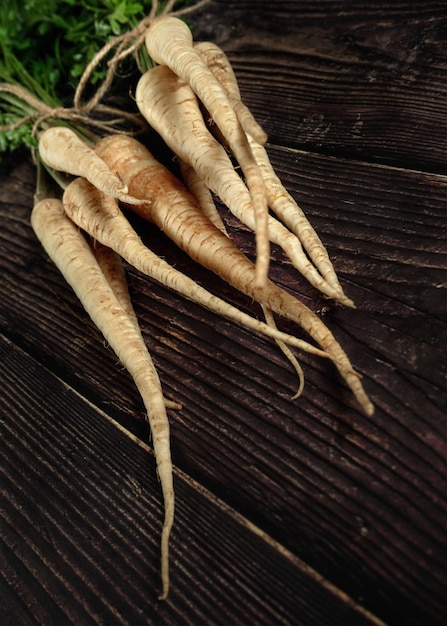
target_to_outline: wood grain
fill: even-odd
[[[356,3],[333,0],[320,2],[292,1],[227,2],[221,0],[212,3],[195,22],[197,37],[214,39],[230,54],[246,100],[264,125],[268,125],[270,140],[277,144],[343,156],[447,174],[445,117],[447,54],[447,12],[444,0],[416,4],[410,1],[397,2],[386,8],[379,2]]]
[[[123,430],[66,384],[0,335],[2,381],[17,393],[1,397],[2,412],[17,418],[3,422],[4,457],[2,467],[2,510],[2,578],[8,590],[8,601],[2,610],[2,624],[13,623],[19,615],[21,624],[107,624],[180,623],[245,624],[248,618],[255,624],[290,624],[301,611],[322,624],[374,625],[379,623],[305,564],[181,472],[176,472],[178,501],[176,528],[172,543],[172,574],[178,581],[167,604],[155,601],[158,582],[158,534],[162,514],[154,461],[149,449]],[[320,596],[320,605],[308,610],[305,597]],[[219,606],[223,589],[228,596],[224,607]]]
[[[21,623],[331,624],[445,624],[447,579],[447,470],[446,257],[445,202],[447,188],[445,142],[446,87],[445,2],[397,3],[385,11],[379,2],[211,2],[195,20],[196,35],[220,42],[234,63],[244,96],[270,134],[269,154],[285,185],[298,200],[328,248],[347,294],[358,304],[350,311],[323,299],[295,273],[278,249],[272,249],[272,277],[320,314],[348,352],[376,406],[375,416],[366,419],[330,364],[300,354],[307,381],[302,399],[291,402],[297,379],[274,345],[175,296],[127,267],[135,307],[167,396],[183,403],[183,411],[170,413],[178,511],[173,542],[173,595],[165,606],[156,604],[161,503],[152,460],[143,442],[149,439],[142,406],[132,382],[93,328],[75,297],[41,249],[28,224],[34,181],[33,167],[26,161],[3,183],[0,198],[0,322],[2,449],[5,549],[1,551],[6,618],[21,617]],[[155,229],[135,221],[147,243],[203,284],[244,309],[259,314],[253,304],[185,258]],[[252,256],[253,237],[220,207],[236,242]]]

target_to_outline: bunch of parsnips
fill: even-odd
[[[113,123],[94,122],[95,134],[88,130],[90,110],[77,106],[70,108],[36,104],[39,94],[24,97],[22,121],[33,121],[32,142],[38,167],[51,173],[61,190],[50,198],[39,186],[31,216],[32,227],[47,252],[76,293],[89,315],[134,379],[147,411],[165,506],[161,545],[162,599],[167,597],[169,585],[168,544],[174,517],[174,497],[167,408],[178,409],[180,405],[164,397],[162,385],[144,341],[130,300],[121,258],[158,282],[211,310],[275,340],[298,372],[302,391],[303,375],[292,347],[332,360],[365,412],[370,416],[374,410],[347,355],[322,320],[300,301],[268,279],[270,242],[280,245],[295,268],[324,295],[350,307],[354,305],[343,292],[324,245],[291,195],[286,191],[271,164],[264,146],[268,137],[241,100],[237,80],[227,57],[220,48],[209,42],[194,43],[189,26],[166,10],[160,15],[152,14],[139,29],[136,40],[143,44],[154,66],[142,71],[135,93],[135,102],[143,118],[160,134],[180,163],[182,181],[158,161],[145,144],[124,132],[116,132]],[[149,250],[128,221],[122,209],[130,209],[152,222],[195,260],[262,305],[265,323],[246,314],[206,290]],[[232,241],[216,207],[214,196],[255,233],[257,260],[253,264]],[[277,330],[274,315],[293,321],[308,333],[316,345]],[[20,87],[6,89],[6,84],[0,87],[10,105],[24,95]],[[122,113],[120,124],[136,120]],[[104,104],[102,114],[112,113]],[[93,72],[94,64],[88,67],[87,76]]]

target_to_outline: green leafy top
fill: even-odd
[[[47,107],[69,107],[80,78],[88,64],[109,40],[133,30],[151,12],[152,0],[3,0],[0,4],[0,82],[13,84],[25,89]],[[20,146],[31,147],[35,145],[31,130],[33,126],[32,119],[25,118],[33,109],[17,95],[0,90],[0,125],[9,129],[0,131],[0,171],[5,169],[2,155],[13,152]],[[107,62],[101,62],[89,77],[89,89],[104,80],[107,72]],[[123,79],[137,68],[132,58],[123,62],[119,69],[119,74]],[[188,5],[195,4],[193,0],[178,0],[175,4],[176,11]],[[159,14],[167,4],[167,0],[157,3]]]
[[[131,0],[99,0],[90,2],[86,0],[6,0],[0,7],[0,39],[3,58],[0,63],[0,77],[4,80],[16,80],[23,83],[23,73],[18,72],[17,60],[30,76],[47,98],[58,102],[62,101],[72,93],[84,69],[93,56],[109,39],[133,28],[144,18],[148,11],[147,3],[136,2]],[[105,69],[97,71],[90,80],[93,84],[103,78]]]

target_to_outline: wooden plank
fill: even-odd
[[[356,312],[336,308],[328,311],[325,317],[359,365],[378,408],[373,420],[364,418],[331,369],[309,357],[302,358],[307,380],[304,397],[294,404],[289,401],[295,382],[275,348],[175,297],[131,271],[130,278],[137,311],[168,394],[184,403],[183,412],[171,415],[174,460],[181,468],[246,516],[282,544],[374,610],[388,618],[418,620],[429,611],[434,618],[442,610],[445,573],[440,555],[445,539],[445,452],[446,448],[445,381],[437,364],[443,346],[435,347],[440,331],[445,333],[445,322],[408,300],[392,297],[392,290],[408,272],[407,229],[396,229],[395,215],[404,210],[415,215],[424,189],[426,219],[436,227],[443,213],[443,182],[441,178],[368,166],[368,192],[355,205],[345,202],[347,196],[359,198],[366,170],[362,165],[293,152],[300,175],[299,186],[323,210],[317,192],[326,194],[329,174],[339,181],[329,212],[333,222],[346,212],[344,237],[333,241],[336,259],[350,288],[362,304]],[[43,255],[27,224],[28,206],[2,212],[3,290],[2,326],[14,340],[112,414],[128,413],[141,414],[141,406],[133,386],[89,325],[73,294]],[[415,277],[420,273],[418,289],[431,289],[440,295],[438,269],[441,265],[435,236],[432,245],[424,248],[429,262],[419,269],[417,254],[412,269]],[[371,257],[363,253],[360,277],[352,250],[355,242],[375,239],[374,256],[393,269],[378,276]],[[274,263],[273,270],[290,289],[294,285],[295,277],[283,259]],[[397,189],[421,189],[410,197],[383,193],[402,177]],[[210,287],[215,281],[189,263],[189,271]],[[385,202],[393,218],[388,229],[383,213]],[[173,253],[160,237],[159,245],[168,256]],[[291,154],[280,150],[273,153],[284,160]],[[387,259],[391,239],[396,258]],[[334,227],[324,218],[329,234]],[[24,167],[17,177],[26,179]],[[136,417],[127,419],[136,428]],[[113,400],[107,390],[113,388]]]
[[[447,173],[447,129],[445,123],[447,92],[447,8],[444,0],[416,3],[406,0],[384,7],[382,2],[372,1],[360,3],[334,0],[320,2],[251,0],[240,2],[213,0],[193,19],[197,38],[214,40],[227,51],[237,72],[244,98],[262,123],[269,126],[270,142],[286,146],[379,162],[442,173]]]
[[[381,624],[314,571],[182,473],[175,472],[178,497],[176,529],[172,541],[172,592],[166,604],[156,601],[158,582],[158,537],[162,513],[153,457],[149,449],[5,338],[0,335],[0,377],[8,392],[0,397],[2,421],[2,565],[0,577],[5,591],[0,616],[3,624],[146,624],[199,623],[226,624],[293,624],[346,624],[372,626]]]
[[[444,624],[446,609],[446,463],[447,441],[445,247],[446,178],[439,174],[445,166],[445,84],[445,2],[396,3],[384,13],[381,3],[309,2],[221,2],[210,2],[196,23],[197,32],[222,43],[234,61],[245,97],[269,130],[272,162],[327,244],[344,286],[359,306],[354,312],[331,305],[298,278],[278,250],[273,250],[272,276],[320,313],[350,354],[378,408],[372,419],[365,419],[331,367],[303,354],[306,383],[304,397],[291,404],[296,379],[274,346],[175,297],[132,270],[128,274],[137,311],[168,396],[183,401],[184,411],[170,415],[175,465],[210,492],[203,496],[203,518],[215,509],[214,493],[230,510],[218,520],[225,548],[244,525],[232,526],[237,511],[278,543],[265,557],[283,551],[302,561],[391,625]],[[98,419],[102,410],[146,441],[141,404],[129,378],[104,346],[69,289],[42,252],[28,225],[34,183],[32,169],[26,162],[2,187],[0,209],[0,331],[26,354],[20,367],[27,371],[29,354],[66,384],[54,391],[60,404],[73,388],[100,410],[81,408]],[[40,581],[41,562],[37,560],[34,583],[29,574],[31,552],[20,536],[8,535],[15,548],[7,557],[18,588],[25,575],[29,588],[11,596],[11,611],[23,611],[23,623],[33,619],[27,609],[35,601],[55,611],[69,599],[59,579],[53,578],[47,594]],[[201,282],[246,310],[255,311],[251,303],[185,259],[151,227],[143,234],[155,249]],[[228,583],[205,597],[174,598],[172,610],[186,622],[230,603],[233,590]],[[157,486],[147,483],[152,499],[151,541],[141,585],[156,581],[157,527],[160,516]],[[183,593],[191,576],[213,576],[217,547],[203,565],[185,561],[175,578]],[[305,620],[314,625],[320,587],[303,585],[295,594]],[[195,503],[180,520],[175,551],[188,536],[198,498],[179,486],[178,501]],[[227,218],[234,238],[251,255],[253,238],[232,219]],[[21,386],[7,376],[2,397],[20,404]],[[38,486],[30,479],[24,497],[31,515]],[[103,457],[90,456],[91,472],[102,476]],[[256,540],[239,538],[246,563]],[[349,623],[337,604],[330,623]],[[129,501],[130,516],[138,524],[138,500]],[[103,489],[101,506],[109,507],[110,490]],[[98,571],[89,563],[83,585]],[[257,599],[250,607],[250,619],[260,610]],[[384,167],[364,160],[387,162],[401,167]],[[103,600],[87,596],[97,611]],[[30,417],[17,408],[19,424]],[[114,473],[111,482],[121,484],[122,474]],[[73,486],[69,498],[80,498]],[[284,566],[278,578],[292,572]],[[36,395],[36,411],[44,413]],[[323,606],[327,587],[322,582]],[[21,527],[24,538],[31,527]]]

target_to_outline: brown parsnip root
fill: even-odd
[[[252,230],[256,231],[256,224],[248,191],[223,147],[211,134],[206,126],[196,98],[190,87],[165,66],[157,66],[144,73],[139,80],[136,91],[136,102],[142,114],[179,158],[193,168],[211,191],[216,194],[234,215]],[[341,296],[339,288],[335,288],[318,272],[304,252],[299,238],[272,216],[268,216],[268,235],[271,241],[282,248],[296,269],[315,287],[327,296],[338,300]]]
[[[137,201],[129,195],[127,187],[106,165],[89,145],[70,128],[62,126],[55,126],[47,129],[39,135],[39,155],[43,162],[49,167],[64,173],[87,178],[99,189],[130,204]]]
[[[174,515],[174,496],[169,438],[169,426],[161,384],[154,365],[141,335],[134,322],[122,307],[97,262],[88,243],[77,227],[67,216],[60,200],[43,200],[35,205],[31,217],[32,227],[47,253],[76,293],[88,314],[104,336],[134,380],[143,400],[147,412],[152,434],[154,450],[165,504],[165,516],[162,533],[161,552],[162,598],[167,596],[169,584],[169,561],[168,557],[169,535],[172,527]]]
[[[146,202],[131,207],[135,212],[157,224],[162,231],[195,260],[215,273],[239,290],[278,315],[293,321],[303,328],[320,346],[330,356],[366,413],[372,414],[373,406],[365,393],[358,374],[353,369],[348,357],[324,323],[308,307],[269,280],[263,288],[257,284],[254,266],[226,235],[213,226],[178,179],[154,158],[142,144],[133,138],[115,135],[102,140],[96,145],[96,150],[109,166],[120,175],[135,197],[146,200]]]
[[[217,314],[235,322],[257,333],[323,358],[331,358],[325,351],[303,340],[273,328],[243,312],[204,289],[194,281],[171,266],[145,246],[120,209],[115,199],[97,189],[87,179],[79,178],[68,184],[63,196],[63,202],[65,211],[72,221],[94,239],[111,248],[135,268],[161,284]]]
[[[227,231],[218,211],[211,193],[208,188],[191,167],[179,159],[179,163],[183,181],[188,191],[194,198],[198,206],[214,226],[227,236]],[[298,376],[299,382],[298,390],[291,398],[295,399],[301,395],[304,385],[304,377],[302,369],[295,356],[287,345],[283,341],[275,340],[278,346],[294,368]],[[267,325],[276,328],[276,324],[272,313],[266,306],[262,307]]]
[[[147,32],[145,41],[147,50],[151,58],[158,64],[169,67],[177,76],[187,83],[203,104],[212,120],[219,128],[244,175],[251,197],[252,209],[254,213],[257,255],[257,284],[261,286],[267,277],[270,255],[270,250],[267,225],[268,210],[265,189],[261,174],[252,153],[246,134],[235,113],[222,86],[194,48],[192,34],[188,26],[181,20],[172,16],[164,16],[154,20]],[[190,141],[194,141],[194,132],[190,137]]]

